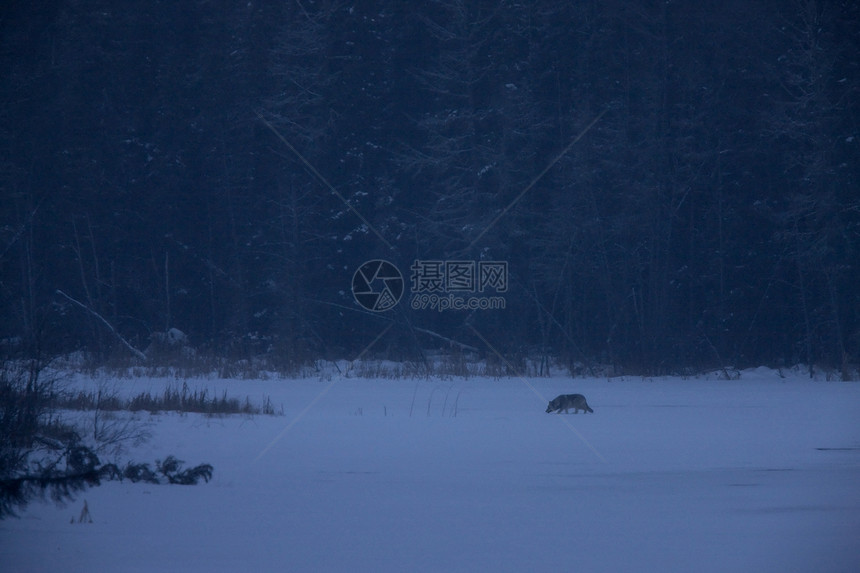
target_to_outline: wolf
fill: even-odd
[[[577,414],[579,410],[583,410],[584,412],[593,413],[593,411],[588,405],[584,396],[580,394],[564,394],[558,396],[549,402],[546,413],[556,412],[560,414],[563,409],[565,413],[568,413],[568,409],[573,408]]]

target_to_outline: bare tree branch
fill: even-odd
[[[136,356],[142,360],[146,361],[147,357],[146,354],[134,347],[102,316],[97,312],[91,308],[63,292],[63,291],[57,288],[56,293],[62,296],[71,302],[79,306],[90,313],[104,324],[120,341],[124,346]]]

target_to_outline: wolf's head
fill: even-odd
[[[550,413],[558,409],[558,407],[556,404],[557,400],[555,399],[551,401],[550,401],[546,410],[546,413]]]

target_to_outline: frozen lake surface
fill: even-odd
[[[257,381],[190,380],[188,386],[261,402],[267,396],[285,415],[209,417],[195,414],[137,414],[153,435],[149,442],[125,452],[120,461],[152,462],[172,454],[192,465],[212,463],[213,481],[195,486],[164,486],[114,481],[86,491],[65,508],[37,500],[16,518],[0,522],[0,569],[11,572],[182,571],[484,571],[857,572],[860,555],[860,383],[811,381],[798,375],[759,369],[743,372],[738,380],[662,378],[571,379],[567,378],[408,380],[338,378]],[[109,386],[118,393],[158,392],[181,381],[156,379],[80,380],[76,384]],[[546,401],[561,393],[584,393],[595,414],[545,414]],[[86,499],[94,523],[69,523],[80,511]]]

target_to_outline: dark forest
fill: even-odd
[[[860,4],[852,0],[596,1],[409,2],[73,0],[6,2],[0,12],[0,333],[3,357],[81,353],[93,364],[159,360],[158,346],[180,330],[197,357],[260,361],[286,371],[323,359],[379,358],[418,362],[429,349],[503,356],[514,365],[528,357],[549,357],[575,370],[601,364],[629,373],[664,374],[727,367],[800,364],[846,372],[860,360]],[[508,270],[503,309],[437,310],[410,305],[414,261],[504,261]],[[390,311],[369,312],[357,303],[350,286],[358,267],[374,259],[389,261],[402,272],[407,293]]]

